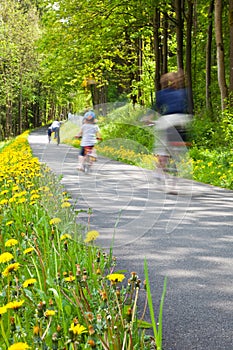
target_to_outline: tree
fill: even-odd
[[[222,29],[222,0],[215,0],[215,33],[216,39],[217,55],[218,77],[218,81],[220,90],[221,98],[221,105],[223,111],[226,105],[227,91],[226,79],[225,75],[224,54],[224,47]]]

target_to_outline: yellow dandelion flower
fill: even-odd
[[[24,256],[25,255],[31,253],[33,251],[35,251],[35,248],[31,247],[26,249],[23,251]]]
[[[5,277],[7,277],[10,273],[18,270],[20,265],[19,263],[14,263],[9,265],[8,265],[6,269],[2,272],[2,275]]]
[[[50,220],[50,225],[54,225],[60,223],[61,221],[61,219],[59,218],[54,218]]]
[[[7,312],[7,310],[6,306],[2,306],[1,308],[0,306],[0,315],[1,315]]]
[[[14,257],[11,253],[7,252],[5,252],[1,254],[0,257],[0,263],[3,263],[11,261]]]
[[[32,201],[36,200],[34,199],[38,199],[41,197],[37,194],[33,194],[30,199]]]
[[[9,348],[8,346],[8,350],[25,350],[30,349],[30,348],[27,343],[19,342],[14,344],[12,344]]]
[[[12,219],[11,221],[7,222],[6,225],[7,226],[11,226],[13,223]]]
[[[63,202],[65,203],[62,203],[61,207],[63,208],[67,208],[71,206],[72,205],[68,202]]]
[[[69,331],[73,332],[73,334],[78,335],[80,335],[84,333],[87,333],[87,331],[86,327],[82,326],[84,325],[76,324],[76,325],[73,323],[72,323],[69,329]]]
[[[71,235],[67,234],[63,234],[60,238],[61,241],[67,239],[72,239]]]
[[[3,192],[2,190],[0,194],[3,195],[7,194],[9,191],[10,190],[3,190]]]
[[[23,288],[27,288],[28,286],[32,286],[33,284],[37,282],[37,280],[32,278],[30,279],[25,280],[23,284]]]
[[[71,276],[64,278],[64,281],[68,282],[72,282],[76,279],[75,278],[74,276]]]
[[[9,309],[17,310],[23,305],[24,301],[25,300],[20,300],[22,301],[16,301],[10,302],[6,304],[6,308]]]
[[[14,239],[10,239],[6,241],[5,246],[6,247],[11,247],[18,244],[18,240]]]
[[[113,282],[122,282],[125,277],[123,274],[114,273],[112,274],[107,275],[107,279]]]
[[[94,230],[93,231],[89,231],[86,235],[86,237],[84,241],[86,243],[92,242],[92,241],[96,240],[99,235],[99,232]]]
[[[26,198],[24,197],[23,197],[19,199],[18,202],[20,204],[25,203],[26,202]]]
[[[44,312],[44,316],[47,317],[54,316],[56,312],[55,310],[47,310]]]

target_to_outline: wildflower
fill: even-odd
[[[66,277],[64,280],[67,282],[72,282],[76,279],[75,278],[74,276],[68,276],[70,277]]]
[[[33,194],[30,199],[31,201],[35,201],[33,200],[37,199],[41,197],[37,194]]]
[[[24,301],[25,300],[20,300],[22,301],[18,301],[8,302],[10,303],[6,304],[6,308],[9,309],[17,310],[23,305]]]
[[[11,226],[13,223],[12,219],[11,221],[7,222],[6,225],[7,226]]]
[[[45,317],[54,316],[56,312],[55,310],[46,310],[44,313],[44,315]]]
[[[7,266],[7,267],[2,273],[3,276],[6,277],[10,274],[9,273],[16,271],[17,271],[20,265],[19,263],[14,263]]]
[[[12,345],[7,349],[9,350],[23,350],[30,349],[30,348],[27,343],[17,342],[19,343],[16,343]]]
[[[7,307],[6,306],[2,306],[1,308],[0,306],[0,316],[5,313],[7,312]]]
[[[59,218],[54,218],[50,220],[50,225],[54,225],[60,223],[61,221],[61,219]]]
[[[113,273],[114,274],[107,275],[107,279],[111,281],[112,282],[122,282],[125,277],[123,274]]]
[[[7,199],[3,199],[0,201],[0,205],[5,205],[9,202],[8,201]]]
[[[39,335],[41,331],[41,328],[37,325],[33,327],[33,335]]]
[[[18,244],[18,240],[14,239],[10,239],[6,241],[5,246],[6,247],[11,247]]]
[[[23,286],[23,288],[27,288],[28,286],[32,286],[33,284],[37,282],[37,280],[32,278],[30,279],[26,279],[28,280],[24,281]]]
[[[20,204],[25,203],[26,202],[26,198],[24,197],[22,198],[20,198],[18,202]]]
[[[93,231],[89,231],[87,234],[85,239],[84,242],[88,243],[93,241],[96,240],[99,235],[99,232],[94,230]]]
[[[69,329],[69,331],[73,332],[73,334],[75,334],[79,335],[85,333],[87,333],[87,329],[82,325],[78,324],[74,325],[76,324],[72,323]]]
[[[25,255],[28,254],[35,250],[36,249],[31,247],[26,249],[23,251],[24,256]]]
[[[11,253],[7,252],[5,252],[1,254],[0,257],[0,263],[3,263],[11,261],[14,257]]]
[[[71,235],[67,234],[63,234],[60,238],[61,241],[67,239],[72,239]]]
[[[65,203],[62,203],[61,207],[63,208],[67,208],[71,206],[72,205],[68,202],[63,202]]]

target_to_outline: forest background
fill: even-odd
[[[148,0],[129,0],[125,1],[113,0],[63,0],[59,1],[39,0],[2,0],[0,6],[0,140],[21,134],[25,130],[47,124],[52,120],[67,117],[67,113],[82,113],[87,106],[94,108],[117,102],[126,102],[150,108],[155,104],[156,91],[160,89],[160,76],[166,72],[184,69],[187,79],[192,111],[194,115],[192,141],[196,148],[193,152],[193,158],[203,148],[230,153],[233,136],[233,110],[232,105],[233,75],[233,0],[174,0],[170,1]]]

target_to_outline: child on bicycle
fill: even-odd
[[[99,126],[96,123],[96,117],[94,111],[90,111],[85,114],[84,118],[84,122],[79,133],[78,132],[77,138],[82,137],[80,154],[79,157],[79,161],[78,170],[79,170],[83,171],[84,169],[83,162],[84,164],[84,159],[87,149],[91,154],[93,151],[94,146],[97,141],[97,138],[101,138]],[[94,155],[93,153],[93,157],[97,157]]]

